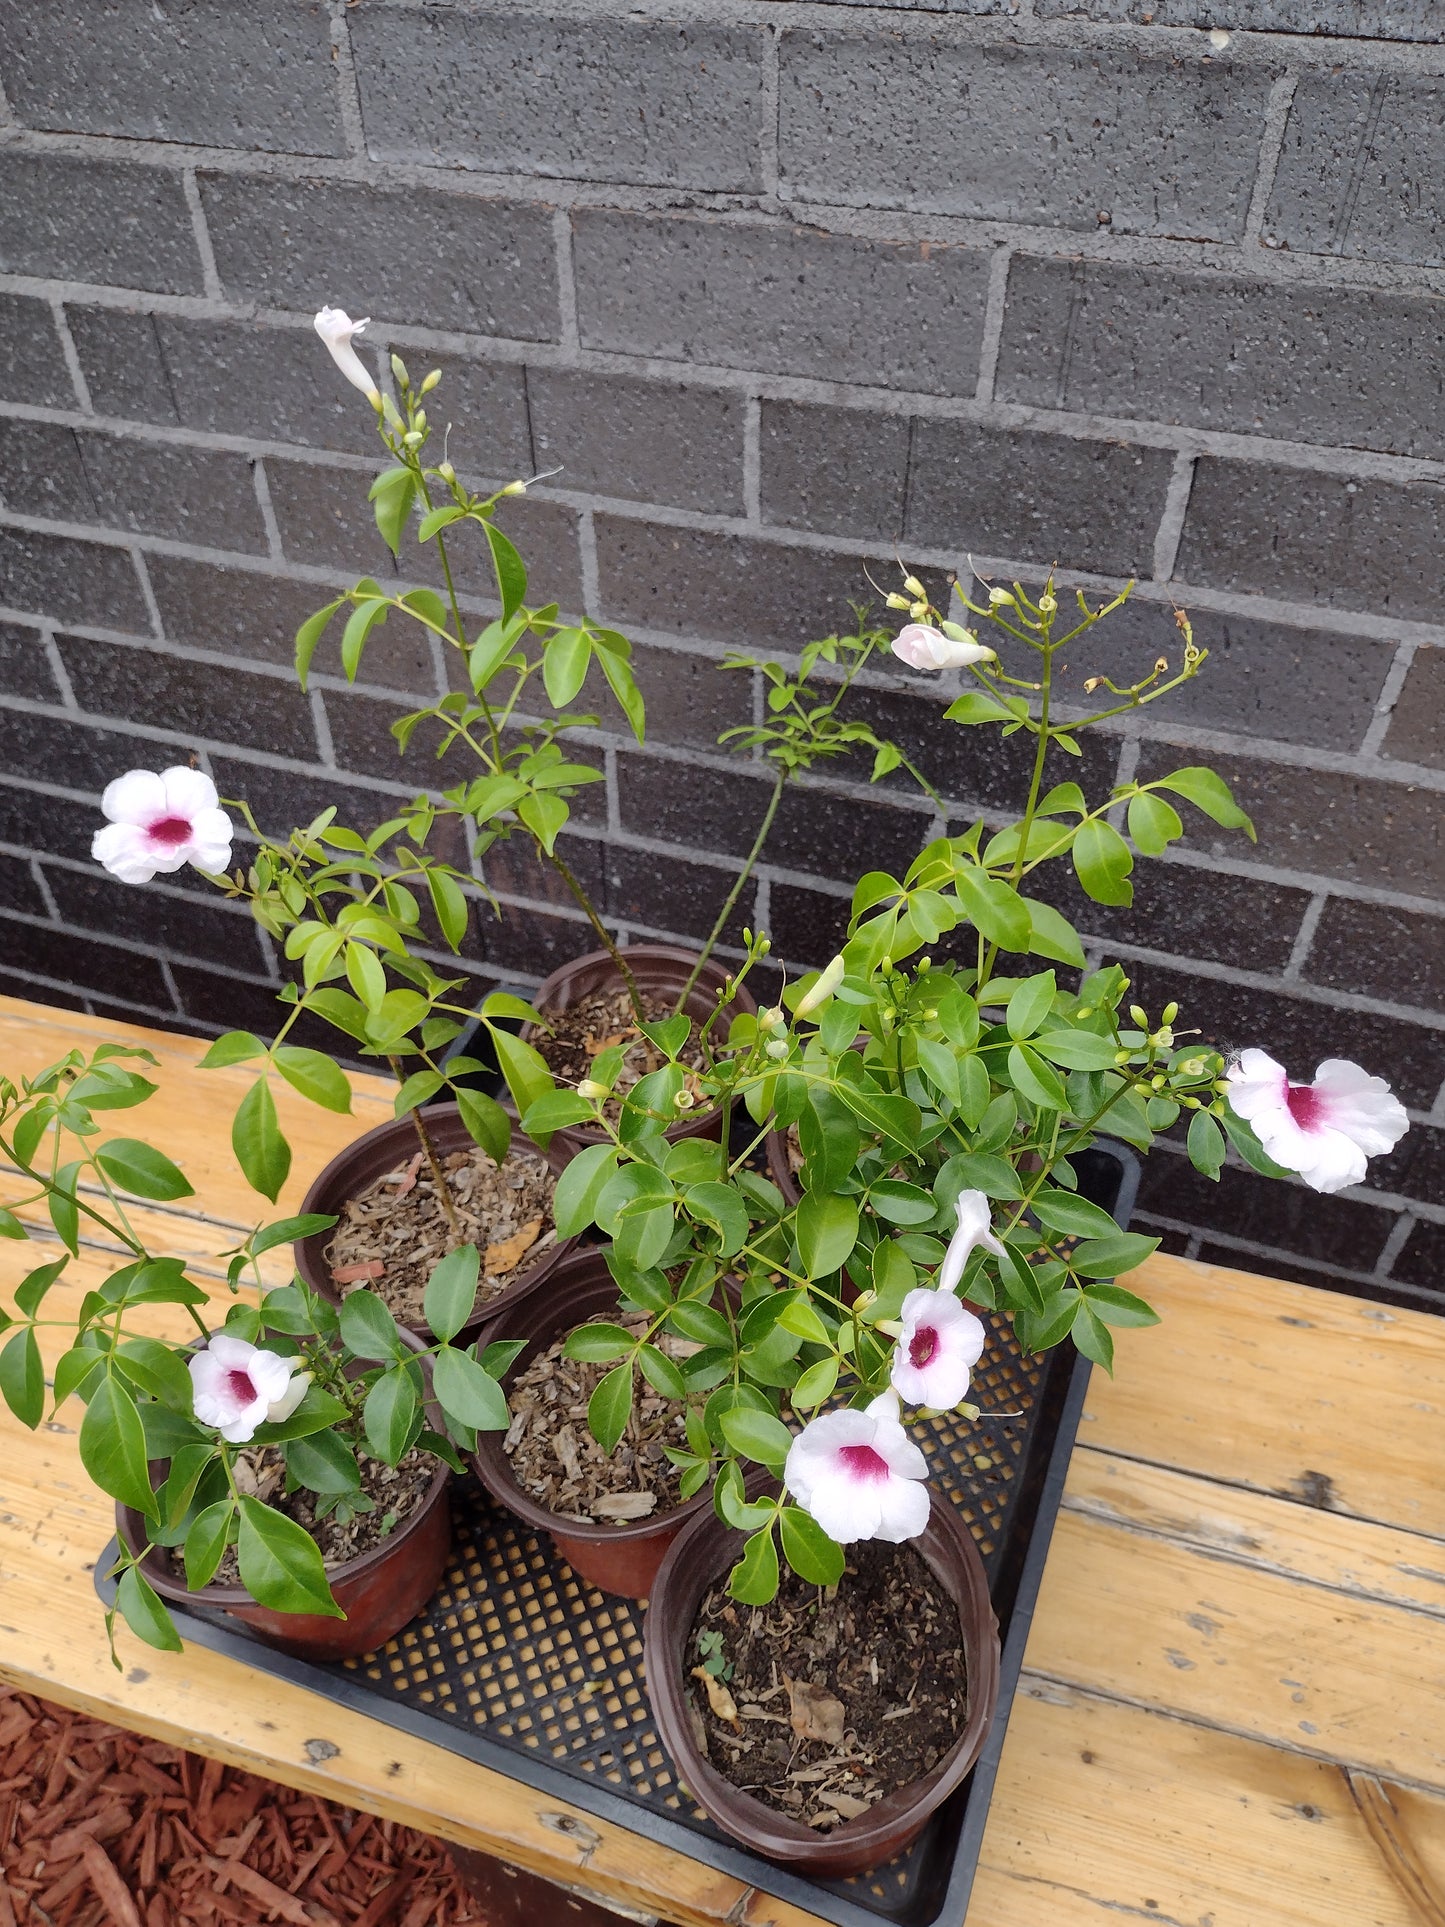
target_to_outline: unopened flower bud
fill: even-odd
[[[410,449],[414,449],[421,445],[424,438],[422,433],[416,430],[409,430],[403,436],[403,444]]]
[[[445,460],[438,465],[437,474],[449,485],[455,482],[456,472],[449,460]]]
[[[779,1061],[786,1058],[789,1052],[789,1045],[786,1039],[778,1038],[771,1041],[765,1047],[766,1053],[772,1060]]]
[[[769,937],[764,936],[759,939],[756,949],[756,955],[760,958],[769,954],[771,950],[771,941]]]
[[[926,597],[926,587],[916,576],[910,574],[904,578],[904,588],[915,598]]]
[[[427,425],[427,417],[424,409],[418,409],[414,418],[415,428],[424,430]]]
[[[843,977],[845,968],[843,956],[839,954],[831,960],[797,1005],[795,1014],[799,1017],[807,1016],[831,995]]]
[[[1115,1063],[1122,1066],[1127,1064],[1129,1060],[1130,1054],[1127,1049],[1121,1049],[1115,1052]]]
[[[432,391],[438,384],[442,378],[440,369],[433,369],[426,376],[421,385],[420,392],[423,396]]]
[[[912,598],[897,592],[890,592],[886,598],[886,607],[897,610],[909,610],[912,605]]]
[[[1162,1074],[1156,1074],[1152,1081],[1152,1087],[1156,1092],[1164,1090],[1166,1083],[1166,1077]]]
[[[1148,1022],[1147,1015],[1143,1008],[1135,1003],[1129,1007],[1129,1014],[1133,1022],[1142,1030],[1148,1030]]]
[[[990,588],[988,600],[992,606],[1016,605],[1016,600],[1012,593],[1001,587],[995,586]]]
[[[507,484],[500,493],[511,496],[524,495],[527,491],[527,484],[519,479]]]
[[[591,1078],[585,1078],[577,1084],[576,1088],[578,1095],[590,1101],[599,1101],[606,1098],[610,1094],[607,1086]]]
[[[409,387],[409,376],[405,364],[399,356],[393,352],[390,358],[391,366],[395,378],[402,387]]]
[[[1171,1025],[1177,1017],[1179,1012],[1179,1004],[1175,1001],[1170,1001],[1164,1008],[1162,1014],[1162,1021],[1165,1026]]]

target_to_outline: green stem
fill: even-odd
[[[713,927],[679,996],[674,1014],[682,1012],[708,959],[719,940],[737,902],[759,859],[776,816],[788,777],[787,771],[780,771],[752,847],[739,874],[720,911]]]
[[[446,1176],[421,1114],[421,1107],[414,1105],[409,1113],[429,1168],[438,1202],[446,1219],[454,1248],[466,1242],[466,1236],[457,1213]],[[399,1058],[389,1055],[387,1061],[400,1087],[406,1080],[406,1072]]]
[[[555,850],[547,851],[538,839],[538,848],[563,879],[622,978],[636,1019],[641,1023],[647,1020],[638,987],[630,968],[615,940],[605,927],[581,884],[565,860]]]

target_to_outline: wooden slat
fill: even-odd
[[[1027,1678],[1014,1707],[967,1927],[1105,1927],[1111,1921],[1157,1921],[1168,1927],[1311,1927],[1440,1927],[1445,1915],[1421,1912],[1396,1852],[1379,1844],[1341,1767]],[[1386,1790],[1406,1853],[1445,1898],[1445,1798],[1394,1786]],[[1113,1629],[1100,1625],[1100,1639],[1113,1641]]]
[[[1074,1454],[1063,1504],[1066,1509],[1133,1530],[1169,1539],[1209,1555],[1445,1618],[1445,1543],[1292,1501],[1083,1448]]]
[[[1445,1479],[1441,1469],[1445,1433],[1445,1349],[1440,1318],[1157,1254],[1139,1276],[1141,1290],[1163,1315],[1160,1327],[1128,1333],[1114,1381],[1095,1371],[1080,1437],[1083,1444],[1296,1498],[1445,1539]]]
[[[1073,1685],[1160,1708],[1402,1779],[1445,1789],[1445,1620],[1335,1591],[1268,1571],[1201,1556],[1196,1550],[1068,1511],[1058,1520],[1026,1662],[1030,1668]]]

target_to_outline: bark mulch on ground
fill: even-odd
[[[226,1923],[295,1923],[295,1927],[486,1927],[440,1844],[416,1832],[76,1714],[0,1685],[0,1927],[222,1927]]]

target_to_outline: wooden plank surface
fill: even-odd
[[[1165,1315],[1159,1329],[1121,1334],[1118,1378],[1094,1377],[1002,1763],[967,1927],[1102,1927],[1121,1917],[1190,1927],[1445,1927],[1445,1320],[1158,1256],[1142,1286]],[[615,1826],[197,1647],[177,1657],[126,1646],[124,1673],[110,1669],[92,1590],[91,1560],[109,1531],[108,1509],[79,1470],[69,1412],[33,1437],[0,1412],[0,1674],[63,1702],[456,1840],[688,1927],[806,1927],[813,1918]],[[0,1070],[34,1069],[76,1043],[127,1036],[157,1051],[163,1093],[125,1126],[179,1156],[199,1196],[147,1217],[147,1230],[215,1278],[214,1254],[268,1212],[236,1173],[226,1137],[245,1072],[196,1072],[197,1042],[0,1000]],[[335,1117],[278,1092],[297,1158],[281,1207],[291,1209],[321,1162],[390,1109],[384,1081],[359,1079],[355,1119]],[[108,1254],[85,1251],[54,1303],[69,1304]],[[25,1247],[0,1245],[0,1287],[24,1269]]]

